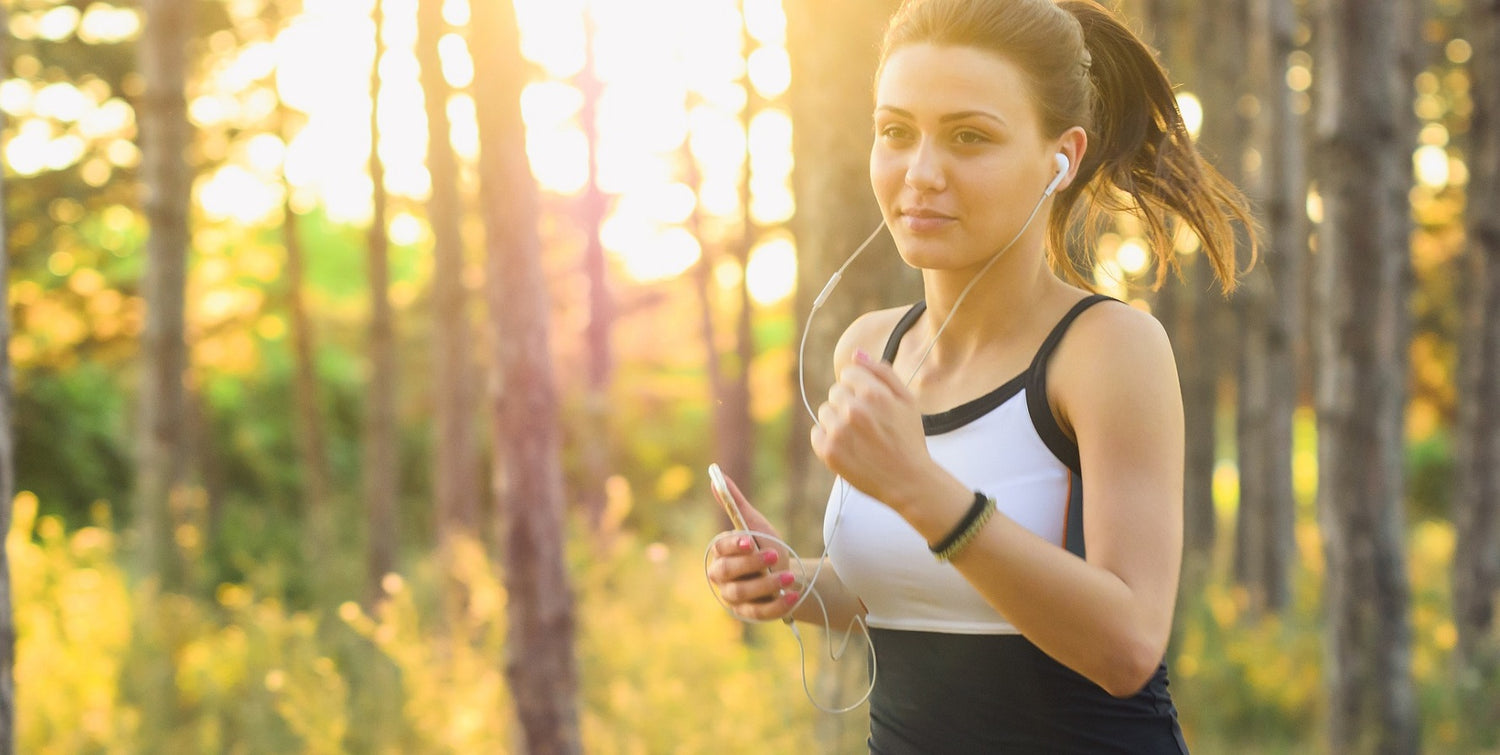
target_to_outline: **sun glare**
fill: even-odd
[[[757,304],[763,306],[783,300],[792,294],[795,288],[797,269],[795,246],[789,237],[780,235],[759,244],[753,249],[745,271],[746,283],[752,300]]]
[[[1194,95],[1186,91],[1177,96],[1177,103],[1185,125],[1190,135],[1196,140],[1200,135],[1203,122],[1204,114],[1200,100]]]
[[[761,228],[784,224],[793,214],[790,116],[776,104],[792,82],[781,0],[637,0],[516,0],[523,55],[536,66],[521,103],[532,170],[542,191],[565,196],[584,192],[590,178],[584,95],[577,84],[591,50],[600,91],[593,113],[598,187],[610,198],[610,215],[600,235],[625,276],[644,283],[680,275],[699,261],[704,247],[738,243],[746,218]],[[252,225],[276,218],[287,195],[298,211],[321,206],[334,222],[366,224],[373,215],[369,171],[374,0],[303,0],[300,12],[268,41],[241,41],[227,31],[207,39],[210,67],[189,97],[189,118],[207,133],[232,134],[209,147],[218,167],[198,178],[193,191],[207,219]],[[95,82],[52,81],[32,56],[19,56],[12,77],[0,82],[0,109],[15,123],[2,152],[11,169],[20,177],[78,165],[82,179],[100,186],[118,169],[135,169],[141,156],[132,139],[136,117],[124,94]],[[430,195],[432,179],[426,167],[428,128],[415,46],[417,0],[382,0],[384,51],[379,61],[378,148],[389,193],[418,203]],[[139,37],[143,16],[123,0],[94,0],[11,17],[11,31],[24,39],[60,40],[74,34],[87,43],[106,43]],[[479,153],[473,60],[463,35],[454,30],[440,38],[438,54],[445,80],[455,89],[447,101],[451,140],[459,159],[472,166]],[[758,244],[743,275],[754,299],[763,304],[787,297],[795,279],[795,253],[790,237],[778,234]],[[420,243],[429,233],[417,218],[398,213],[389,230],[398,243]],[[456,31],[469,22],[471,0],[445,0],[442,15]],[[747,82],[760,109],[746,126]],[[293,114],[278,133],[279,107]]]

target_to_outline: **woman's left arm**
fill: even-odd
[[[998,513],[953,560],[954,567],[1013,625],[1044,652],[1118,696],[1134,695],[1149,679],[1165,654],[1175,602],[1182,545],[1183,420],[1178,378],[1168,339],[1153,317],[1124,307],[1104,306],[1080,319],[1049,367],[1049,388],[1064,423],[1078,440],[1085,495],[1087,559],[1082,560]],[[814,449],[830,468],[901,514],[932,544],[951,531],[973,500],[973,493],[927,455],[915,401],[889,366],[863,356],[832,394],[813,440]]]

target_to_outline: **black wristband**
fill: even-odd
[[[963,537],[974,524],[986,511],[988,500],[985,494],[975,491],[973,503],[959,523],[940,541],[934,545],[930,545],[930,551],[935,555],[940,555],[947,551]]]

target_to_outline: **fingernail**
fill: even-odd
[[[751,546],[751,540],[747,537],[743,537],[738,540],[738,546],[742,549],[748,550]]]
[[[763,552],[763,561],[767,564],[775,564],[779,559],[779,555],[777,551],[772,550]]]
[[[782,586],[787,586],[791,584],[795,581],[795,576],[790,572],[782,572],[779,577],[779,581]]]
[[[857,349],[854,354],[856,362],[863,363],[867,363],[871,360],[869,354],[862,349]]]
[[[787,592],[784,596],[784,600],[787,605],[795,605],[800,597],[800,593],[796,592]]]

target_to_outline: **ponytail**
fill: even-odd
[[[1049,221],[1048,245],[1053,264],[1077,284],[1089,286],[1092,254],[1076,261],[1067,254],[1068,233],[1081,220],[1083,229],[1096,228],[1109,212],[1129,211],[1141,219],[1157,264],[1155,287],[1162,285],[1169,271],[1179,271],[1169,219],[1173,214],[1196,234],[1225,294],[1235,289],[1237,274],[1234,221],[1248,229],[1251,266],[1259,253],[1254,219],[1245,196],[1198,154],[1185,125],[1166,74],[1149,48],[1111,13],[1093,0],[1060,0],[1057,5],[1077,19],[1082,29],[1092,117],[1086,123],[1089,144],[1074,182],[1060,194]]]

